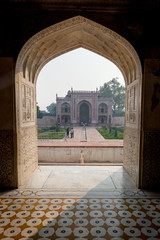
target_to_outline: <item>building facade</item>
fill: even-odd
[[[99,125],[103,126],[106,126],[112,124],[112,98],[107,98],[102,96],[98,90],[94,91],[73,91],[73,89],[70,89],[65,97],[59,97],[57,96],[56,100],[57,106],[56,111],[56,115],[58,123],[62,125],[82,125],[84,122],[86,125],[95,126]]]

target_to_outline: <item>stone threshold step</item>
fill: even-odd
[[[38,164],[39,166],[43,166],[47,165],[46,166],[50,165],[55,166],[62,166],[60,165],[65,166],[123,166],[123,163],[62,163],[46,162],[39,162]]]

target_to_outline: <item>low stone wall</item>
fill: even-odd
[[[43,118],[42,119],[38,118],[37,121],[38,128],[39,127],[49,127],[57,125],[56,124],[56,116],[43,116]]]
[[[112,116],[112,126],[124,126],[124,117],[118,117],[114,116],[113,118]]]
[[[96,163],[122,163],[123,159],[123,147],[60,147],[46,146],[40,147],[39,145],[38,150],[38,156],[39,162],[43,163],[47,162],[48,163]]]
[[[39,127],[48,127],[55,126],[56,124],[56,116],[43,116],[43,118],[42,119],[38,118],[37,121],[38,128]],[[123,126],[124,124],[124,117],[112,117],[112,126]]]

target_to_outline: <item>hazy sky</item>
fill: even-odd
[[[37,81],[37,100],[39,107],[40,105],[40,110],[46,110],[46,106],[50,105],[52,102],[56,102],[56,92],[59,97],[65,97],[67,91],[71,89],[71,87],[75,90],[83,90],[94,91],[105,83],[117,77],[119,82],[124,85],[124,80],[122,75],[119,69],[111,62],[105,58],[90,51],[81,48],[74,50],[60,56],[54,59],[44,66],[39,75]]]

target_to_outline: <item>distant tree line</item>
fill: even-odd
[[[43,114],[42,111],[41,111],[39,106],[37,104],[37,118],[43,118]]]
[[[47,109],[47,111],[43,111],[39,109],[41,108],[37,105],[37,118],[43,118],[43,116],[48,116],[46,115],[52,116],[50,115],[55,116],[56,116],[56,103],[51,103],[50,105],[46,107]]]

